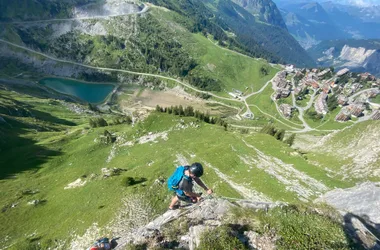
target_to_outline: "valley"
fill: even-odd
[[[267,237],[267,244],[287,249],[294,244],[293,237],[301,242],[297,249],[315,244],[332,250],[339,243],[340,249],[349,249],[355,245],[377,246],[376,235],[354,244],[350,240],[351,234],[340,221],[352,212],[376,228],[378,223],[376,199],[366,198],[366,205],[360,202],[359,197],[371,189],[375,192],[380,181],[379,109],[380,83],[376,77],[368,74],[330,68],[303,68],[309,58],[288,57],[300,65],[282,64],[273,43],[264,50],[237,29],[236,23],[257,18],[274,26],[285,25],[278,20],[279,14],[257,16],[230,1],[207,1],[205,13],[189,15],[193,9],[183,1],[162,0],[145,2],[109,0],[76,6],[70,14],[24,18],[9,17],[0,25],[0,181],[2,249],[87,249],[99,236],[120,237],[118,249],[167,249],[178,243],[193,250],[197,246],[207,250],[211,243],[192,231],[203,226],[222,229],[236,223],[250,228],[233,230],[257,233]],[[204,195],[205,202],[191,207],[165,212],[173,194],[167,191],[167,180],[177,166],[201,161],[205,170],[202,180],[215,192],[210,196]],[[209,219],[205,210],[225,211],[226,205],[237,208],[223,220]],[[145,226],[151,224],[158,234],[144,238]],[[236,237],[220,235],[220,242],[235,244]],[[182,214],[192,217],[198,210],[202,211],[201,220],[188,221]],[[246,210],[242,204],[264,207],[261,211]],[[206,21],[211,13],[220,15],[215,23]],[[343,193],[356,202],[345,202],[338,198]],[[237,16],[226,11],[226,6],[234,6]],[[262,223],[272,224],[271,232],[261,228]],[[235,20],[233,24],[226,22],[220,30],[221,20]],[[311,236],[306,238],[302,232],[306,227]],[[194,0],[195,5],[204,3]],[[261,39],[270,39],[263,34]]]

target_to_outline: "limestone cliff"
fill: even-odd
[[[275,3],[271,0],[232,0],[237,4],[238,4],[250,12],[259,17],[260,20],[280,27],[286,29],[286,25],[283,19],[282,18],[281,14]]]
[[[325,41],[307,51],[317,60],[317,63],[321,66],[332,66],[338,69],[347,67],[352,70],[361,72],[366,71],[374,75],[379,76],[380,74],[380,48],[378,40],[340,40],[335,41]]]

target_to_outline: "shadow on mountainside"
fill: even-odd
[[[6,123],[0,123],[0,179],[11,178],[16,174],[25,171],[37,171],[43,163],[47,162],[50,158],[62,154],[58,151],[52,150],[37,144],[37,141],[27,137],[27,129],[32,129],[34,128],[30,125],[8,116],[2,116]]]
[[[70,126],[75,126],[76,124],[70,121],[63,119],[61,119],[51,115],[50,113],[44,112],[34,109],[34,107],[24,102],[21,102],[11,98],[5,96],[0,94],[0,114],[4,114],[9,116],[18,117],[31,117],[36,118],[42,121],[46,121],[54,124]]]
[[[380,224],[373,223],[369,220],[368,216],[361,216],[361,217],[351,213],[347,213],[344,217],[344,229],[347,238],[351,245],[352,249],[363,249],[380,250]]]

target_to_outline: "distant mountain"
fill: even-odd
[[[286,9],[282,9],[282,14],[283,16],[289,31],[298,41],[303,47],[307,49],[321,41],[325,40],[347,38],[348,36],[339,29],[335,24],[328,14],[319,3],[308,3],[306,4],[295,4],[287,5]]]
[[[334,3],[338,4],[345,5],[360,7],[369,7],[376,6],[380,5],[380,2],[377,0],[334,0]],[[281,7],[284,5],[288,4],[301,3],[310,3],[315,2],[322,3],[327,2],[324,0],[274,0],[275,3]]]
[[[336,40],[334,41],[326,41],[322,42],[308,51],[311,56],[316,60],[319,66],[333,66],[338,69],[346,67],[354,71],[367,71],[375,75],[380,76],[380,40]]]
[[[321,41],[341,39],[380,39],[380,6],[366,7],[362,7],[354,5],[346,5],[340,4],[335,1],[321,2],[313,2],[305,0],[301,3],[285,0],[287,1],[279,1],[280,9],[289,31],[304,48],[308,49]],[[339,1],[342,3],[348,3],[343,1]]]
[[[215,39],[225,46],[243,51],[253,56],[265,58],[271,62],[282,63],[289,63],[301,66],[311,66],[316,64],[307,53],[289,33],[285,28],[277,25],[262,21],[252,13],[256,12],[252,9],[249,11],[234,2],[230,0],[152,0],[148,0],[154,4],[162,6],[178,12],[183,16],[190,19],[189,23],[192,23],[192,30],[198,31],[207,32],[213,35]],[[263,6],[261,7],[267,10],[271,9],[271,3],[267,7]],[[279,15],[267,13],[266,17]],[[276,11],[277,7],[271,10]],[[254,8],[252,3],[251,8]]]
[[[237,36],[237,39],[245,45],[249,47],[251,42],[255,41],[264,48],[282,59],[282,61],[298,65],[313,65],[314,63],[306,52],[289,33],[287,30],[277,26],[269,26],[265,23],[257,21],[254,16],[243,8],[231,1],[225,0],[221,0],[216,4],[214,6],[216,10],[215,14],[217,18],[216,19],[220,25],[227,24],[229,29]]]
[[[274,2],[270,0],[232,0],[237,4],[238,4],[250,12],[259,17],[259,20],[278,26],[282,28],[286,29],[286,25],[283,19],[279,10]]]

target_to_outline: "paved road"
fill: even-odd
[[[4,22],[0,22],[0,24],[28,24],[39,23],[50,22],[69,21],[82,20],[101,19],[105,19],[113,17],[123,16],[132,15],[136,15],[144,13],[148,11],[149,7],[148,5],[144,4],[144,8],[140,11],[132,13],[124,14],[113,15],[99,16],[86,17],[70,18],[50,19],[41,20],[29,21],[22,21]]]
[[[368,89],[365,89],[358,92],[348,98],[349,103],[353,103],[354,102],[354,98],[362,94],[363,93],[368,92],[366,91],[378,90],[378,88],[372,88]]]
[[[207,94],[216,98],[229,101],[237,102],[241,102],[240,100],[222,97],[206,91],[199,90],[195,88],[190,85],[180,81],[180,80],[173,78],[154,74],[137,72],[126,70],[109,68],[99,67],[92,66],[67,60],[55,58],[46,54],[33,50],[24,46],[19,45],[0,39],[0,42],[2,42],[15,47],[26,50],[33,53],[47,58],[58,62],[66,63],[75,65],[88,68],[93,69],[104,71],[119,72],[138,75],[155,77],[168,80],[174,81],[184,86],[197,92]],[[236,107],[229,105],[227,105],[233,108],[237,108]]]

